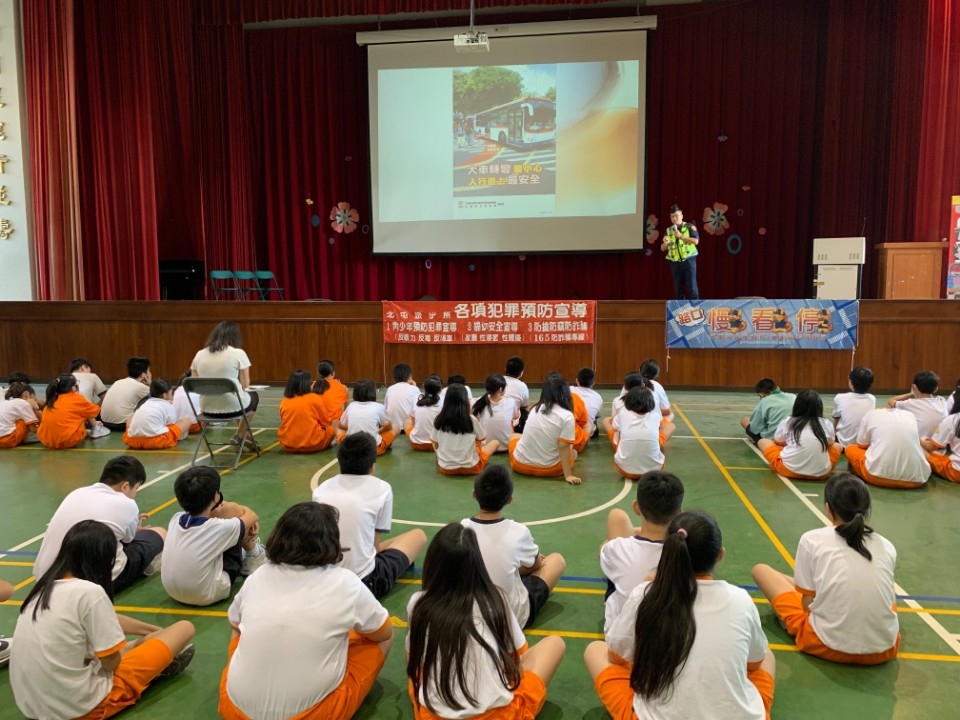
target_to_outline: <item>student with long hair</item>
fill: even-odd
[[[685,511],[670,522],[654,580],[639,584],[628,596],[620,613],[605,634],[607,641],[590,643],[583,657],[599,697],[614,720],[634,720],[638,718],[737,718],[741,720],[768,720],[774,694],[775,661],[767,643],[754,602],[745,590],[713,578],[713,570],[724,554],[720,529],[713,518],[700,511]]]
[[[430,431],[430,438],[436,452],[438,468],[441,473],[449,475],[476,475],[484,469],[491,455],[499,446],[499,440],[487,440],[486,434],[478,419],[471,414],[471,407],[465,387],[460,384],[452,384],[447,389],[442,408],[434,421],[433,427]]]
[[[474,531],[454,522],[442,528],[428,547],[423,566],[422,591],[415,593],[408,603],[407,668],[415,718],[419,720],[454,719],[483,716],[484,720],[532,720],[542,708],[546,698],[546,689],[564,655],[565,645],[559,636],[549,635],[529,650],[519,623],[487,573]]]
[[[336,432],[332,424],[333,419],[328,406],[322,399],[322,395],[314,393],[311,374],[304,370],[295,370],[289,376],[279,408],[280,424],[278,431],[278,440],[285,451],[295,453],[311,453],[321,451],[329,447],[335,436]]]
[[[411,414],[406,423],[406,432],[413,450],[434,452],[434,446],[430,439],[430,434],[434,421],[442,408],[440,395],[442,388],[442,382],[439,376],[433,374],[426,377],[423,384],[423,392],[419,397]]]
[[[842,448],[835,440],[835,430],[832,423],[823,417],[823,403],[818,393],[808,389],[797,394],[789,417],[780,422],[776,429],[772,440],[762,438],[757,441],[757,445],[774,471],[786,477],[811,480],[825,480],[829,478],[842,452]]]
[[[540,399],[531,409],[527,418],[523,434],[514,434],[507,445],[511,465],[518,473],[540,477],[562,476],[569,484],[580,484],[582,479],[572,473],[577,453],[572,448],[575,438],[575,423],[569,386],[563,376],[554,373],[547,376],[541,391]]]
[[[192,660],[194,627],[190,622],[180,621],[164,629],[114,612],[111,570],[117,551],[115,533],[102,523],[84,519],[69,530],[51,567],[40,577],[21,606],[12,648],[10,682],[18,708],[29,718],[74,718],[90,720],[110,717],[135,703],[154,679],[179,674]],[[128,644],[125,635],[141,636]]]
[[[314,384],[314,392],[320,395],[328,409],[330,415],[333,420],[340,419],[349,401],[350,397],[346,387],[336,376],[335,364],[332,360],[324,359],[319,361],[317,367],[318,377]]]
[[[269,562],[246,580],[230,607],[228,617],[233,633],[221,682],[219,712],[226,720],[273,719],[315,719],[346,720],[353,716],[371,689],[392,645],[393,630],[388,613],[354,573],[337,565],[343,559],[336,507],[306,501],[288,508],[277,522],[266,544]]]
[[[951,408],[951,414],[942,420],[931,437],[921,437],[920,442],[926,453],[926,458],[935,474],[951,482],[960,483],[960,408],[955,401]]]
[[[520,418],[520,410],[514,398],[505,395],[507,384],[504,376],[496,373],[488,376],[485,382],[485,394],[474,403],[472,409],[472,414],[478,419],[488,438],[498,441],[499,446],[496,452],[506,452],[514,427]]]
[[[91,439],[107,436],[111,432],[95,419],[100,412],[100,407],[89,402],[79,394],[76,379],[72,373],[60,376],[47,386],[45,404],[40,425],[37,429],[37,436],[44,446],[53,449],[64,449],[73,448],[80,444],[87,435],[88,427]]]
[[[135,449],[162,449],[175,447],[181,438],[188,433],[192,422],[188,419],[178,419],[176,409],[173,404],[173,390],[168,381],[161,378],[152,378],[148,397],[142,400],[127,421],[127,428],[123,435],[123,440],[126,445]]]
[[[11,448],[28,441],[37,442],[36,430],[42,416],[42,412],[37,401],[35,391],[31,385],[19,382],[13,382],[8,386],[3,401],[0,401],[0,448]]]
[[[665,458],[662,449],[676,428],[672,423],[664,422],[658,413],[654,393],[645,386],[638,386],[630,390],[623,398],[624,408],[613,417],[609,436],[615,450],[614,461],[615,468],[622,477],[633,480],[639,479],[645,473],[664,468]]]
[[[779,621],[794,638],[799,651],[834,662],[867,665],[879,664],[896,657],[900,642],[894,578],[896,551],[892,544],[865,523],[871,508],[870,490],[861,479],[849,473],[838,473],[829,479],[824,489],[824,510],[832,525],[809,531],[802,536],[797,550],[793,578],[765,564],[753,567],[753,578],[770,602]]]
[[[377,443],[377,456],[382,455],[389,449],[395,438],[391,422],[387,418],[384,405],[376,401],[376,385],[373,380],[365,379],[357,381],[353,389],[353,400],[336,422],[338,442],[342,442],[345,437],[362,432],[371,436]]]

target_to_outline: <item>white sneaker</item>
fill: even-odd
[[[157,554],[143,570],[142,574],[147,577],[152,576],[160,572],[162,564],[162,552]]]
[[[89,439],[98,439],[107,436],[111,434],[111,430],[103,425],[98,425],[90,429],[89,434]]]
[[[4,667],[8,664],[10,656],[12,643],[12,639],[0,637],[0,667]]]
[[[244,555],[240,574],[247,577],[266,562],[266,556],[264,548],[259,538],[257,538],[255,546],[253,550],[248,552],[244,550]]]

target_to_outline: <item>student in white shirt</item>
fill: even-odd
[[[616,507],[608,513],[606,542],[600,547],[600,567],[607,581],[604,630],[606,631],[619,614],[627,597],[635,587],[656,571],[669,524],[681,511],[685,488],[679,478],[671,473],[655,470],[645,474],[638,480],[636,498],[632,505],[634,513],[642,518],[642,526],[634,527],[627,513]]]
[[[906,410],[894,408],[878,408],[867,413],[861,422],[855,445],[848,446],[845,451],[850,471],[870,484],[882,487],[909,489],[921,487],[929,479],[930,467],[920,441],[918,426],[914,415]]]
[[[664,418],[673,423],[674,417],[668,397],[663,387],[657,380],[660,373],[660,368],[658,362],[652,358],[645,359],[639,369],[639,373],[647,382],[649,387],[653,392],[659,409]]]
[[[593,389],[595,378],[595,372],[590,368],[585,367],[579,370],[576,377],[575,385],[571,386],[571,393],[580,397],[584,404],[590,421],[595,427],[594,437],[601,422],[603,402],[602,396]]]
[[[124,443],[133,449],[161,449],[175,447],[181,438],[190,431],[191,419],[177,419],[177,412],[173,402],[173,390],[168,382],[161,378],[153,378],[150,387],[150,396],[141,401],[127,422],[127,429],[123,436]]]
[[[632,372],[625,375],[623,385],[619,396],[613,399],[611,406],[611,414],[602,420],[602,424],[609,440],[613,445],[615,434],[613,424],[614,420],[623,409],[624,405],[624,398],[632,389],[646,387],[650,389],[648,384],[638,372]]]
[[[219,715],[227,720],[285,720],[296,717],[348,720],[356,713],[383,666],[394,637],[389,614],[354,573],[337,566],[342,557],[336,507],[306,501],[288,508],[277,522],[266,544],[270,561],[247,580],[231,604],[228,615],[233,632],[220,688]]]
[[[479,420],[471,414],[471,406],[466,390],[462,384],[449,385],[441,410],[435,419],[430,432],[430,438],[435,450],[438,468],[443,475],[476,475],[484,469],[490,457],[499,446],[499,440],[487,440],[486,434]]]
[[[936,394],[939,388],[939,378],[933,371],[921,371],[916,374],[909,392],[889,398],[886,407],[907,410],[916,417],[920,436],[925,437],[931,436],[940,422],[947,414],[947,401]]]
[[[77,380],[79,391],[88,401],[94,404],[101,404],[106,393],[106,387],[98,375],[94,372],[91,364],[88,360],[81,358],[77,358],[71,361],[69,373],[73,373]]]
[[[511,356],[506,362],[503,374],[506,382],[505,396],[513,399],[519,409],[520,417],[515,426],[515,431],[522,434],[529,412],[529,390],[527,384],[522,381],[525,365],[523,358],[519,356]]]
[[[565,645],[560,636],[550,635],[529,649],[519,624],[485,569],[475,532],[459,524],[449,524],[438,531],[427,551],[423,566],[422,591],[415,593],[408,603],[407,674],[410,681],[414,715],[419,720],[474,718],[481,715],[489,720],[511,719],[533,720],[546,701],[546,689],[563,657]]]
[[[507,385],[504,376],[497,374],[492,374],[485,380],[485,394],[474,403],[472,409],[472,414],[478,419],[488,438],[492,440],[497,440],[499,444],[496,452],[507,452],[507,447],[515,426],[520,418],[520,411],[515,399],[505,395]]]
[[[876,397],[869,392],[874,380],[874,374],[870,369],[863,366],[856,366],[850,373],[848,377],[848,385],[851,392],[837,394],[834,399],[834,406],[832,414],[837,442],[844,448],[855,443],[859,426],[865,414],[876,407]]]
[[[404,426],[413,450],[434,452],[434,448],[430,438],[430,433],[433,428],[433,423],[442,408],[441,395],[442,383],[438,375],[429,375],[424,379],[423,392],[419,397],[411,414]]]
[[[192,376],[191,370],[187,369],[179,378],[173,394],[172,402],[176,410],[178,420],[188,419],[191,423],[188,429],[189,434],[195,434],[200,432],[201,428],[200,424],[196,422],[195,410],[200,411],[200,395],[196,393],[188,393],[183,385],[185,379]]]
[[[127,362],[127,370],[128,376],[113,383],[106,392],[100,405],[100,419],[105,427],[113,431],[122,432],[126,431],[126,421],[131,416],[137,405],[141,400],[149,395],[149,386],[152,379],[149,358],[136,356],[129,358]]]
[[[406,430],[405,422],[412,414],[415,406],[420,396],[420,391],[412,375],[412,369],[408,364],[398,363],[392,369],[394,383],[387,388],[384,398],[384,405],[386,416],[397,436]]]
[[[352,392],[353,400],[344,411],[342,416],[333,423],[338,429],[338,442],[342,442],[345,437],[364,432],[377,442],[377,455],[382,455],[389,449],[395,437],[392,423],[387,417],[384,405],[376,401],[376,385],[373,380],[365,379],[357,381]]]
[[[343,567],[355,573],[378,599],[387,594],[400,576],[406,572],[426,546],[427,538],[423,530],[417,528],[384,540],[381,536],[390,532],[392,523],[393,493],[388,483],[374,476],[377,451],[373,438],[367,432],[347,436],[336,449],[340,473],[322,483],[313,491],[312,498],[314,502],[332,505],[338,509],[341,542],[344,549]]]
[[[849,473],[837,473],[827,483],[824,490],[824,510],[833,525],[807,532],[801,537],[792,578],[766,565],[754,566],[753,577],[787,631],[793,636],[800,651],[837,663],[871,665],[883,663],[895,657],[900,643],[894,577],[896,550],[892,544],[865,523],[871,508],[870,492],[862,480]]]
[[[42,411],[37,400],[35,392],[31,385],[20,382],[11,382],[5,393],[4,399],[0,404],[0,448],[11,448],[27,442],[39,442],[36,434],[36,430],[42,416]]]
[[[777,427],[772,440],[762,438],[757,441],[757,445],[774,471],[785,477],[812,480],[827,480],[832,472],[842,451],[835,438],[833,425],[823,417],[823,404],[818,393],[808,389],[797,394],[790,417],[783,420]]]
[[[660,720],[708,718],[768,719],[774,695],[775,661],[767,643],[754,602],[745,590],[713,578],[713,569],[724,556],[721,533],[714,519],[698,510],[679,514],[670,524],[655,578],[636,587],[629,595],[619,616],[605,633],[605,642],[590,643],[583,657],[601,701],[613,718],[656,718]]]
[[[656,401],[652,391],[645,387],[635,387],[629,391],[623,399],[624,406],[611,421],[610,439],[615,449],[614,464],[619,474],[625,478],[635,480],[650,471],[663,469],[665,459],[662,449],[676,428],[673,424],[665,421],[656,411]]]
[[[453,384],[459,384],[464,386],[471,406],[473,405],[474,401],[471,388],[467,385],[465,377],[460,374],[452,374],[447,376],[446,386],[441,390],[440,395],[441,404],[445,396],[447,387]]]
[[[955,483],[960,483],[960,402],[954,401],[950,409],[950,413],[939,425],[931,437],[921,437],[921,445],[926,452],[926,458],[933,470],[938,476]]]
[[[21,606],[11,650],[10,683],[17,706],[25,716],[33,718],[108,718],[135,703],[156,677],[170,677],[184,670],[194,655],[192,623],[183,620],[164,628],[115,613],[110,570],[116,555],[116,539],[112,530],[100,522],[85,519],[69,529],[50,568],[40,577]],[[134,642],[127,642],[126,635],[140,636]]]
[[[575,439],[575,423],[569,386],[561,375],[554,373],[547,376],[541,391],[540,399],[529,412],[523,434],[513,434],[507,446],[512,468],[519,473],[539,477],[550,477],[561,476],[570,484],[580,484],[582,479],[572,473],[577,453],[572,449]]]
[[[237,577],[250,575],[265,562],[265,553],[258,536],[259,528],[258,516],[248,507],[224,500],[220,476],[216,469],[208,466],[196,466],[181,472],[174,484],[175,495],[183,510],[172,517],[168,527],[161,578],[164,589],[174,600],[187,605],[206,606],[227,598]]]

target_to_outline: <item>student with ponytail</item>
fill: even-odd
[[[504,376],[494,373],[487,377],[485,384],[485,394],[473,404],[472,413],[480,422],[487,435],[491,440],[496,439],[500,444],[498,452],[506,452],[515,425],[520,421],[520,409],[515,399],[506,395],[507,382]]]
[[[434,448],[430,438],[430,432],[434,422],[442,407],[441,398],[442,382],[439,376],[433,374],[426,377],[423,384],[423,392],[419,397],[409,419],[405,424],[405,430],[413,450],[433,452]]]
[[[441,473],[449,475],[477,475],[485,468],[489,458],[499,447],[499,441],[488,439],[478,419],[471,414],[471,406],[466,389],[462,384],[456,383],[448,386],[443,402],[443,407],[435,419],[430,432],[430,439],[435,449],[438,468]]]
[[[322,394],[314,392],[310,373],[302,369],[291,372],[284,390],[284,397],[279,406],[280,424],[278,431],[278,440],[285,451],[293,453],[313,453],[327,449],[334,439],[336,432],[332,424],[334,419],[328,406],[322,398]]]
[[[26,442],[37,442],[35,431],[42,416],[42,412],[38,404],[33,387],[27,383],[17,382],[12,382],[7,389],[4,400],[0,402],[0,448],[11,448]]]
[[[70,373],[60,376],[49,384],[46,391],[46,403],[43,411],[41,423],[37,430],[37,436],[43,445],[52,449],[62,449],[73,448],[80,444],[86,436],[89,426],[91,439],[102,437],[110,434],[110,430],[94,419],[100,414],[100,407],[89,402],[79,394],[76,377]]]
[[[654,581],[639,584],[629,595],[619,615],[606,632],[606,642],[590,643],[583,657],[599,697],[614,720],[704,718],[752,720],[768,719],[774,695],[775,662],[763,633],[755,604],[745,590],[711,577],[714,567],[724,556],[721,532],[714,519],[701,511],[687,511],[674,518],[670,523]]]
[[[127,421],[127,428],[123,435],[123,440],[126,445],[134,449],[163,449],[175,447],[183,435],[188,434],[191,423],[190,419],[178,419],[178,414],[173,402],[173,389],[167,381],[161,378],[152,378],[150,385],[149,396],[141,400]]]
[[[867,665],[879,664],[896,657],[900,642],[894,579],[896,551],[892,544],[866,524],[871,505],[869,489],[861,479],[847,472],[831,476],[824,489],[825,511],[833,525],[807,532],[801,537],[792,578],[766,565],[755,565],[752,576],[770,602],[779,621],[794,638],[800,651],[834,662]]]
[[[818,393],[812,390],[804,390],[797,394],[790,417],[783,420],[777,427],[772,440],[763,438],[757,440],[757,445],[774,471],[786,477],[811,480],[828,480],[842,452],[841,446],[835,441],[835,431],[832,423],[824,418],[822,401]]]

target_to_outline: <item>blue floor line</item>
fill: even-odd
[[[10,555],[31,556],[35,557],[38,553],[37,552],[23,551],[4,550],[0,550],[0,554],[5,555]]]

